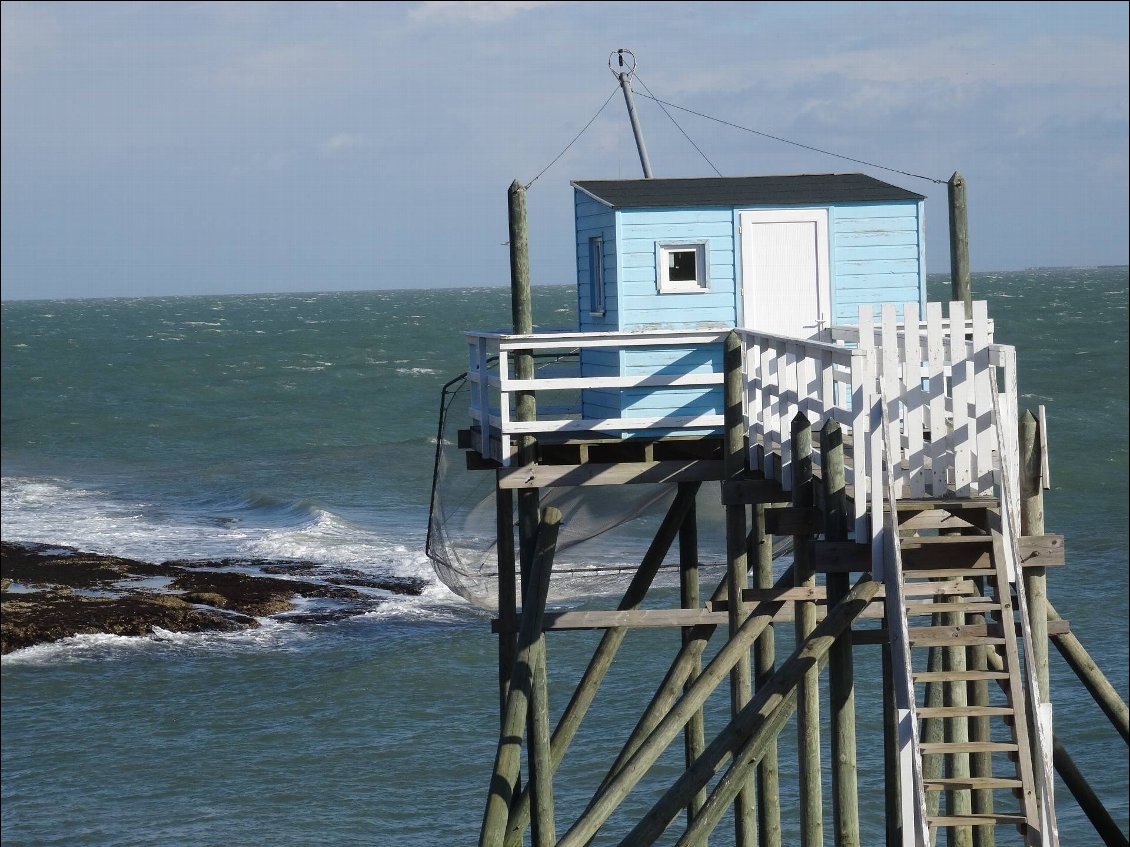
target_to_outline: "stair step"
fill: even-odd
[[[915,683],[942,682],[994,680],[1004,680],[1009,678],[1009,673],[1005,671],[950,671],[928,672],[917,672],[912,675]]]
[[[1021,815],[1010,814],[990,813],[987,814],[927,816],[927,822],[930,827],[938,828],[956,826],[982,826],[998,824],[1013,824],[1019,827],[1026,827],[1029,822]]]
[[[932,567],[916,568],[912,564],[904,563],[904,579],[911,579],[973,577],[995,577],[996,572],[994,568],[988,566],[971,568],[967,567],[950,567],[946,568]]]
[[[1019,751],[1018,743],[1008,742],[924,742],[919,745],[923,755],[942,755],[968,753],[1014,753]]]
[[[918,707],[915,714],[920,718],[945,718],[968,717],[1003,717],[1015,715],[1015,710],[1009,707],[987,706],[964,706],[952,707]]]
[[[966,546],[973,545],[992,546],[992,535],[940,535],[938,536],[913,536],[900,539],[900,546],[903,551],[929,546]]]
[[[968,601],[952,602],[914,601],[904,603],[908,616],[914,616],[938,614],[980,614],[1001,610],[1001,604],[989,601],[972,600]]]
[[[910,582],[904,583],[904,595],[908,597],[915,596],[970,596],[976,593],[976,585],[968,580],[956,579],[944,581],[930,581]]]
[[[1015,778],[991,777],[969,777],[965,778],[948,778],[924,779],[925,791],[971,790],[1000,789],[1019,789],[1023,787],[1022,781]]]
[[[911,646],[962,646],[1001,645],[1005,644],[1005,638],[1000,634],[1000,625],[992,624],[971,624],[973,625],[912,627],[908,628],[908,635]]]

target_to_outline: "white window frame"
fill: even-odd
[[[589,273],[590,315],[597,317],[603,317],[606,313],[605,295],[603,237],[598,235],[588,238],[589,254]]]
[[[705,239],[693,241],[669,242],[656,242],[656,256],[657,292],[661,294],[674,293],[684,294],[691,293],[705,293],[709,291],[709,258],[708,243]],[[673,252],[679,252],[695,250],[696,276],[694,280],[670,281],[668,274],[668,255]]]

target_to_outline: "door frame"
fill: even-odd
[[[747,228],[758,224],[799,222],[816,224],[817,313],[817,330],[830,326],[831,318],[830,252],[829,227],[830,208],[826,207],[811,208],[767,209],[743,210],[738,212],[739,240],[741,259],[741,328],[751,328],[756,304],[755,279],[751,251],[747,249]]]

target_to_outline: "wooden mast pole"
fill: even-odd
[[[966,315],[971,313],[972,296],[970,270],[966,191],[966,183],[960,173],[954,172],[948,183],[951,271],[952,300],[965,302]]]

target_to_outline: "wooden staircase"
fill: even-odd
[[[900,692],[917,730],[913,738],[916,808],[924,809],[928,843],[935,843],[940,829],[953,829],[950,843],[972,843],[973,828],[995,827],[996,842],[1030,845],[1043,845],[1039,797],[1035,777],[1021,654],[1018,646],[1016,609],[1001,534],[983,527],[963,530],[974,534],[899,537],[898,543],[901,572],[897,603],[888,606],[888,613],[900,608],[902,627],[891,626],[892,637],[902,628],[906,674],[894,680],[909,679],[913,692]],[[1000,519],[999,509],[978,512]],[[921,830],[917,837],[903,843],[921,842]]]

